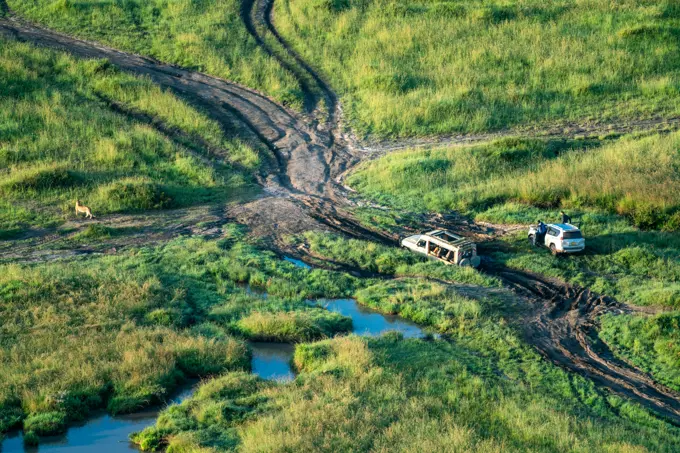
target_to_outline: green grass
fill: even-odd
[[[613,345],[616,353],[628,361],[651,374],[655,380],[662,383],[675,390],[680,392],[680,312],[672,312],[649,317],[625,315],[617,316],[607,315],[602,318],[602,327],[598,334],[600,338],[608,344]]]
[[[302,106],[303,95],[295,78],[257,46],[256,42],[248,33],[240,17],[241,2],[235,0],[221,1],[162,0],[155,2],[140,0],[91,1],[87,0],[9,0],[8,4],[16,12],[26,18],[63,32],[109,44],[115,48],[153,57],[163,61],[228,79],[265,92],[284,104],[297,108]]]
[[[133,412],[147,405],[164,400],[172,389],[190,377],[215,375],[226,370],[249,369],[249,351],[241,339],[263,339],[296,342],[325,337],[351,329],[351,320],[311,307],[303,300],[308,297],[346,297],[357,284],[355,279],[326,271],[300,269],[244,242],[244,235],[238,228],[228,227],[223,240],[179,239],[154,248],[130,249],[116,255],[30,266],[6,265],[0,268],[0,397],[0,433],[23,423],[26,431],[38,434],[61,430],[64,424],[85,418],[93,409],[105,407],[112,413]],[[266,298],[250,294],[242,286],[243,282],[270,292]],[[58,415],[62,423],[53,422]]]
[[[7,41],[0,48],[0,165],[3,169],[0,179],[0,235],[10,236],[27,227],[56,225],[72,216],[76,198],[91,207],[95,216],[119,212],[187,206],[214,201],[228,202],[241,199],[254,191],[251,174],[264,163],[257,151],[236,140],[226,139],[219,125],[168,92],[162,91],[145,79],[128,76],[113,69],[104,62],[76,60],[64,54]],[[167,136],[150,126],[110,109],[109,100],[156,118],[181,134],[181,141]],[[194,141],[224,150],[224,160],[211,161],[207,150],[190,151],[183,141]]]
[[[351,319],[342,316],[336,313],[332,313],[319,309],[299,312],[279,313],[264,313],[256,312],[238,321],[238,327],[245,336],[255,341],[293,342],[300,341],[311,341],[323,338],[333,337],[337,334],[351,331],[352,327]]]
[[[680,141],[680,132],[643,138],[628,137],[614,142],[505,139],[488,144],[393,153],[364,165],[348,179],[349,183],[363,194],[383,202],[414,211],[432,210],[436,211],[459,210],[485,220],[510,223],[520,220],[524,223],[535,222],[539,211],[530,207],[551,211],[554,219],[559,208],[576,209],[592,209],[627,217],[638,227],[674,230],[680,228],[680,181],[677,170],[680,163],[677,152]]]
[[[402,340],[390,334],[376,340],[350,337],[297,346],[294,361],[301,373],[292,384],[274,386],[233,373],[206,384],[197,392],[197,396],[166,410],[159,418],[157,425],[133,436],[134,441],[149,450],[168,444],[168,451],[344,451],[546,451],[672,451],[679,435],[677,430],[651,418],[638,408],[612,396],[603,396],[581,377],[572,376],[545,362],[527,348],[507,343],[516,339],[505,329],[495,329],[502,337],[493,339],[492,328],[474,335],[486,346],[494,342],[511,353],[500,359],[483,354],[464,342]]]
[[[680,308],[680,268],[677,235],[672,233],[641,232],[622,223],[601,221],[588,224],[588,228],[584,228],[587,244],[587,252],[578,256],[552,257],[546,249],[536,249],[529,245],[524,231],[506,238],[504,246],[493,252],[494,258],[511,267],[522,269],[557,278],[582,287],[587,287],[598,293],[610,295],[622,301],[638,305],[658,306],[676,309]],[[585,219],[591,219],[596,216],[589,216]]]
[[[275,7],[276,26],[299,53],[322,72],[339,92],[350,120],[360,132],[380,136],[429,135],[447,133],[464,133],[539,125],[577,122],[631,120],[655,116],[670,117],[678,114],[680,89],[680,61],[678,57],[678,37],[680,33],[680,13],[674,1],[629,0],[613,3],[596,0],[543,2],[538,0],[461,0],[439,1],[409,0],[280,0]]]
[[[395,153],[365,164],[348,180],[361,194],[388,205],[415,212],[459,210],[479,221],[506,224],[529,224],[541,219],[547,222],[559,221],[559,209],[566,209],[581,226],[587,241],[587,252],[581,255],[557,258],[549,255],[546,250],[529,247],[524,229],[505,237],[501,245],[487,250],[498,260],[510,266],[558,278],[634,304],[680,307],[680,245],[674,232],[653,229],[676,230],[680,207],[677,170],[680,133],[642,138],[627,137],[613,142],[585,141],[553,141],[506,139],[487,144]]]

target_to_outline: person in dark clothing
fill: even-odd
[[[547,227],[540,219],[537,226],[536,233],[534,236],[534,246],[538,246],[544,244],[545,238],[545,236],[547,232]]]
[[[564,224],[571,224],[571,217],[567,215],[564,211],[560,211],[561,217],[561,223]]]

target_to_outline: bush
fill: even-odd
[[[66,429],[67,415],[63,412],[58,412],[49,412],[29,415],[24,421],[23,428],[25,432],[32,432],[39,436],[53,435],[63,433]]]
[[[106,211],[146,210],[155,209],[164,209],[172,206],[172,199],[167,195],[159,185],[149,182],[137,180],[121,180],[100,188],[99,195],[100,203],[108,207]]]
[[[351,330],[352,323],[350,319],[336,313],[332,313],[322,310],[312,310],[303,312],[264,313],[256,312],[238,321],[237,326],[242,333],[255,341],[298,342],[312,341],[326,337],[332,337],[337,333]]]
[[[4,192],[43,191],[58,189],[62,189],[75,186],[82,182],[76,174],[62,167],[52,166],[46,167],[30,168],[25,170],[13,172],[11,175],[1,186]]]

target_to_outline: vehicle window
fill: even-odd
[[[580,239],[583,237],[581,231],[568,231],[564,233],[564,238],[567,239]]]
[[[454,259],[455,253],[451,250],[444,248],[443,247],[441,257],[444,259],[448,261],[452,261]]]
[[[552,236],[556,236],[558,235],[557,231],[553,228],[549,228],[547,232],[548,235]]]
[[[417,247],[421,248],[425,248],[426,245],[426,241],[425,240],[421,240],[417,243]]]

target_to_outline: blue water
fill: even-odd
[[[386,315],[362,306],[352,299],[335,299],[331,300],[319,300],[311,303],[329,310],[351,318],[353,322],[353,332],[359,335],[370,336],[377,336],[389,331],[395,331],[401,333],[406,338],[419,338],[424,336],[423,330],[416,324],[395,315]]]
[[[156,419],[162,407],[156,407],[146,411],[126,416],[113,416],[106,414],[101,414],[89,420],[81,426],[74,426],[68,429],[67,433],[59,436],[44,437],[40,438],[40,445],[36,447],[24,447],[22,432],[17,432],[10,434],[0,447],[0,452],[5,453],[45,452],[60,453],[82,453],[96,451],[100,453],[127,452],[139,450],[129,440],[130,434],[155,424]],[[168,404],[180,403],[192,395],[194,390],[193,385],[185,389],[169,400]]]
[[[253,353],[252,364],[252,372],[257,375],[265,379],[283,381],[291,381],[295,376],[291,368],[291,362],[294,351],[294,345],[282,343],[252,342],[250,344]]]
[[[81,426],[70,427],[66,435],[42,438],[39,447],[24,447],[21,432],[16,432],[8,436],[0,446],[0,453],[52,452],[57,453],[82,453],[95,451],[99,453],[120,453],[138,450],[128,439],[131,433],[142,430],[146,427],[153,425],[161,408],[155,408],[148,411],[127,416],[115,417],[103,414],[89,420]],[[406,338],[420,338],[425,334],[416,324],[394,315],[385,315],[362,306],[352,299],[327,300],[309,301],[310,304],[317,305],[349,317],[353,320],[354,332],[359,335],[376,336],[389,331],[401,332]],[[284,381],[289,381],[295,378],[291,365],[295,345],[288,344],[253,342],[249,344],[253,353],[252,364],[253,373],[265,379]],[[193,394],[193,386],[176,395],[169,403],[179,403]],[[266,298],[266,292],[258,292],[248,288],[245,290]]]
[[[300,260],[292,258],[293,257],[284,256],[284,260],[293,264],[298,267],[305,269],[310,269],[313,268],[309,265]]]

